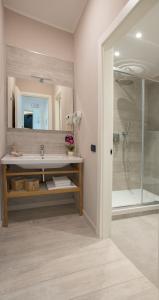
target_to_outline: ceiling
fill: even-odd
[[[115,45],[114,50],[118,50],[120,52],[120,56],[114,58],[114,62],[115,66],[123,70],[127,71],[131,70],[131,72],[146,77],[150,77],[154,79],[159,79],[159,36],[158,32],[159,24],[159,1],[149,12],[148,14],[137,23],[135,27]],[[137,32],[141,32],[143,36],[141,39],[137,39],[135,35]]]
[[[78,24],[79,20],[86,5],[89,0],[2,0],[5,7],[27,17],[29,17],[33,19],[52,26],[66,31],[72,33],[74,33]]]

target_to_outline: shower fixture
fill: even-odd
[[[119,71],[118,70],[115,74],[115,80],[118,84],[128,86],[134,83],[133,79],[131,78],[134,77],[128,74],[124,73],[123,73]]]
[[[113,142],[114,144],[118,144],[120,141],[120,133],[113,133]]]
[[[129,79],[124,79],[120,78],[122,79],[116,79],[115,81],[119,84],[123,85],[128,86],[134,83],[133,80]]]
[[[31,77],[37,79],[40,83],[44,83],[44,81],[51,81],[51,79],[49,78],[45,78],[41,76],[31,75]]]

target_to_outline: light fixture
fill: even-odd
[[[137,32],[135,36],[136,36],[137,39],[141,39],[142,37],[142,32]]]
[[[31,75],[31,77],[36,79],[39,80],[40,83],[44,83],[44,81],[51,81],[51,79],[50,78],[40,77],[42,76]]]
[[[114,54],[117,58],[118,57],[120,56],[120,52],[119,51],[115,51]]]

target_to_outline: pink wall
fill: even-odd
[[[6,43],[13,46],[21,48],[35,51],[46,54],[53,57],[72,62],[74,60],[73,49],[73,35],[71,34],[33,20],[29,18],[22,16],[7,9],[5,9],[5,25]]]
[[[5,101],[5,67],[4,62],[5,64],[4,42],[4,31],[3,33],[4,25],[4,15],[3,11],[2,0],[0,0],[0,158],[4,155],[5,151],[6,143],[6,121],[5,114],[6,116]],[[2,190],[1,171],[0,169],[0,222],[1,220],[1,206]]]
[[[98,40],[102,34],[108,27],[123,7],[127,2],[127,0],[113,0],[109,1],[103,0],[89,0],[89,1],[83,16],[80,21],[79,25],[75,34],[75,78],[76,100],[76,105],[77,109],[82,110],[83,116],[79,133],[79,151],[85,159],[84,176],[84,208],[87,214],[96,227],[97,215],[97,153],[92,153],[90,150],[90,144],[97,144],[98,120],[98,46]]]
[[[2,0],[0,0],[0,158],[2,157],[5,151],[5,144],[6,132],[6,128],[5,117],[6,113],[4,99],[5,101],[5,67],[4,62],[5,62],[4,43],[4,20],[4,13],[2,4]]]
[[[4,42],[4,36],[3,32],[4,28],[3,24],[4,20],[4,12],[2,4],[2,0],[0,0],[0,44],[1,46]]]

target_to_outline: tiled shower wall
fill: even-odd
[[[11,147],[14,143],[17,147],[18,151],[19,151],[25,154],[38,154],[40,150],[40,145],[43,144],[45,145],[45,153],[48,154],[64,154],[66,153],[65,144],[65,138],[66,132],[48,131],[45,132],[41,131],[26,130],[26,131],[22,129],[16,130],[8,130],[7,135],[7,145],[8,149],[7,149],[10,153]]]
[[[124,84],[124,82],[115,79],[114,86],[114,126],[113,133],[119,133],[120,138],[119,141],[114,143],[113,152],[113,190],[123,190],[140,188],[141,184],[141,81],[137,79],[132,79],[132,82],[128,82],[131,84]],[[126,135],[124,138],[124,133]]]

